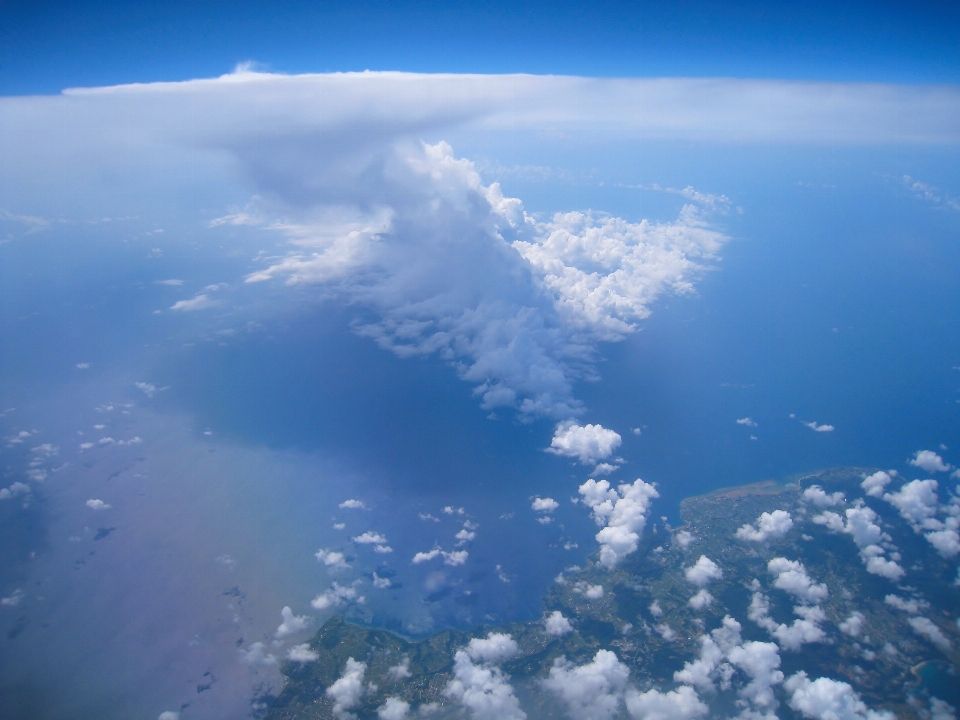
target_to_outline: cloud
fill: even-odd
[[[922,608],[928,607],[925,602],[915,599],[906,600],[899,596],[894,594],[889,594],[885,597],[884,602],[892,607],[911,614],[918,614]]]
[[[379,533],[372,531],[367,531],[351,539],[353,542],[359,544],[384,544],[388,542],[386,537]]]
[[[412,559],[412,564],[420,564],[432,560],[440,555],[441,551],[440,548],[435,548],[430,551],[424,552],[417,552]]]
[[[464,550],[459,551],[445,552],[441,552],[444,559],[444,564],[456,567],[465,564],[469,556],[468,551]]]
[[[723,573],[719,566],[713,561],[705,555],[701,555],[694,565],[685,569],[684,574],[688,582],[698,587],[703,587],[715,580],[722,579]]]
[[[178,301],[168,308],[175,311],[188,312],[203,310],[216,307],[219,303],[211,298],[207,293],[200,293],[189,299]]]
[[[827,424],[818,425],[815,420],[810,422],[804,422],[803,424],[816,432],[824,433],[827,432],[833,432],[835,428],[831,425]]]
[[[315,554],[316,559],[330,569],[346,569],[350,567],[343,553],[324,549],[320,549]]]
[[[855,637],[859,636],[865,619],[863,613],[854,610],[848,618],[838,624],[838,628],[845,634]]]
[[[326,689],[326,695],[334,700],[333,710],[334,716],[340,720],[353,720],[356,716],[349,711],[359,704],[364,692],[364,678],[367,667],[365,663],[356,661],[351,656],[347,661],[342,674],[333,684]]]
[[[706,589],[700,589],[697,593],[688,600],[688,605],[695,610],[701,610],[712,605],[714,598]]]
[[[626,706],[631,718],[635,720],[692,720],[706,715],[710,708],[700,700],[695,690],[688,686],[680,686],[674,691],[662,692],[656,689],[652,689],[642,693],[632,689],[626,693]]]
[[[174,711],[165,711],[160,713],[157,720],[180,720],[180,712]]]
[[[467,529],[467,528],[463,528],[456,533],[455,537],[457,541],[458,546],[474,540],[476,536],[476,532]]]
[[[319,654],[310,649],[309,643],[303,643],[291,647],[287,655],[288,659],[295,662],[304,663],[313,662],[319,659]]]
[[[892,480],[891,475],[883,471],[878,471],[866,477],[862,482],[861,486],[868,496],[879,497],[883,494],[884,489]]]
[[[957,720],[956,709],[950,704],[935,697],[930,697],[930,712],[931,720]]]
[[[739,539],[750,541],[761,542],[782,537],[793,527],[793,521],[789,512],[777,509],[772,512],[763,512],[755,522],[756,528],[746,523],[736,531],[735,536]]]
[[[807,603],[816,604],[826,599],[829,593],[826,584],[815,584],[808,575],[806,569],[800,561],[792,561],[782,557],[772,558],[768,563],[768,572],[776,576],[773,585]]]
[[[674,673],[674,680],[679,683],[685,683],[709,692],[716,690],[714,677],[721,675],[721,689],[729,689],[733,668],[728,664],[722,662],[733,648],[741,645],[742,641],[740,633],[742,628],[739,622],[728,615],[723,618],[721,626],[700,637],[701,649],[697,660],[687,661],[682,669]]]
[[[681,530],[673,534],[672,542],[681,548],[686,549],[692,543],[695,538],[693,534],[686,530]]]
[[[340,503],[338,507],[342,509],[366,509],[366,505],[360,500],[356,499],[349,499]]]
[[[775,638],[785,650],[795,651],[805,644],[823,641],[827,637],[819,624],[826,620],[826,615],[819,606],[810,607],[804,605],[794,606],[794,613],[799,616],[791,625],[776,622],[769,615],[770,606],[769,599],[762,593],[755,591],[752,596],[751,603],[748,609],[748,617]]]
[[[828,495],[820,485],[812,485],[805,489],[802,496],[804,500],[812,503],[819,508],[834,507],[844,503],[845,499],[844,493],[838,491]]]
[[[284,606],[281,611],[282,622],[275,632],[275,638],[281,639],[290,635],[300,632],[310,625],[312,619],[308,616],[295,616],[289,606]]]
[[[403,720],[408,717],[410,709],[410,704],[400,698],[394,697],[388,697],[383,705],[377,709],[377,713],[380,720]]]
[[[600,649],[591,662],[577,666],[561,656],[554,661],[548,676],[542,680],[543,687],[561,699],[566,707],[569,715],[574,720],[608,720],[618,713],[629,675],[629,668],[621,663],[614,652]]]
[[[940,455],[933,451],[927,450],[916,451],[914,458],[908,461],[910,465],[920,468],[931,474],[938,472],[947,472],[952,469],[951,465],[945,464]]]
[[[944,652],[948,652],[951,647],[951,643],[936,624],[932,622],[929,618],[922,616],[908,618],[908,622],[915,632],[920,635],[925,637],[939,649]]]
[[[591,508],[593,518],[602,528],[595,537],[600,545],[600,563],[608,568],[613,568],[628,555],[636,550],[653,500],[660,496],[654,486],[638,479],[632,485],[622,484],[615,491],[606,480],[596,481],[591,479],[578,488],[585,504]]]
[[[739,694],[756,708],[767,710],[775,710],[778,704],[772,687],[783,681],[783,674],[779,669],[781,662],[777,646],[773,643],[752,641],[732,648],[728,654],[730,662],[744,671],[750,678],[750,682],[739,690]]]
[[[560,637],[573,631],[571,624],[567,618],[563,616],[559,610],[554,610],[544,621],[545,631],[548,635]]]
[[[242,662],[254,666],[272,666],[278,664],[277,658],[273,655],[267,652],[264,643],[258,641],[253,643],[246,649],[242,648],[239,650]]]
[[[411,677],[411,673],[409,669],[410,663],[410,659],[408,656],[404,656],[398,665],[389,667],[387,673],[389,678],[395,681],[399,681]]]
[[[759,425],[749,417],[745,417],[736,420],[736,424],[743,425],[749,427],[756,427]]]
[[[574,592],[582,594],[587,598],[593,600],[597,600],[603,597],[604,593],[604,589],[602,585],[598,584],[591,584],[583,581],[575,583],[574,588]]]
[[[454,699],[471,712],[473,718],[477,720],[525,720],[526,714],[521,710],[508,677],[494,664],[515,655],[517,648],[516,644],[509,635],[491,632],[486,639],[472,639],[466,649],[457,650],[454,657],[454,676],[444,689],[444,695]]]
[[[890,711],[877,711],[869,710],[849,684],[823,677],[811,681],[805,672],[801,671],[788,678],[784,684],[785,690],[790,693],[789,706],[811,720],[895,720],[895,716]]]
[[[85,502],[86,506],[96,511],[100,511],[110,509],[112,506],[99,499],[90,499]]]
[[[533,501],[531,507],[535,511],[540,512],[551,513],[559,507],[559,503],[551,498],[544,498],[536,497]]]
[[[925,526],[926,522],[936,514],[939,502],[937,494],[938,484],[936,480],[914,480],[903,485],[900,490],[895,493],[887,493],[883,495],[883,499],[896,507],[902,517],[906,520],[918,531]]]
[[[864,504],[845,510],[845,518],[834,512],[826,511],[812,517],[812,522],[825,526],[829,531],[845,533],[851,535],[860,552],[860,556],[868,572],[897,582],[906,572],[894,561],[883,557],[885,550],[878,543],[883,542],[890,544],[891,538],[881,530],[877,513]]]
[[[359,595],[355,588],[348,586],[343,586],[334,581],[330,588],[319,595],[311,601],[311,606],[318,611],[322,611],[348,603],[352,602],[363,603],[365,598]]]
[[[387,589],[391,587],[392,583],[390,579],[386,577],[381,577],[375,572],[373,572],[372,577],[372,584],[375,588],[380,589]]]
[[[568,420],[557,425],[551,444],[547,451],[562,456],[576,458],[583,464],[593,464],[612,455],[621,442],[621,436],[614,431],[604,428],[598,424],[588,424],[582,427],[572,420]]]

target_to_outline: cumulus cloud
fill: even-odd
[[[465,564],[469,556],[468,550],[460,550],[459,551],[441,552],[444,564],[454,567]]]
[[[313,662],[319,659],[319,654],[310,649],[309,643],[303,643],[291,647],[287,655],[288,659],[295,662],[304,663]]]
[[[749,417],[746,417],[735,420],[737,424],[749,427],[756,427],[759,425]]]
[[[739,694],[755,708],[763,710],[775,710],[778,705],[773,688],[783,681],[784,675],[779,669],[781,661],[776,643],[751,641],[732,648],[728,654],[730,662],[745,672],[750,678],[750,682],[739,690]]]
[[[706,589],[701,589],[688,600],[688,605],[695,610],[701,610],[712,605],[714,598]]]
[[[946,652],[950,650],[951,646],[950,642],[937,625],[928,618],[923,616],[909,617],[908,622],[914,631],[918,634],[926,638],[942,651]]]
[[[936,515],[939,502],[937,493],[938,485],[937,480],[914,480],[905,484],[895,493],[885,493],[882,498],[896,507],[903,518],[909,522],[914,529],[918,531],[926,526],[928,520]]]
[[[419,564],[430,561],[439,556],[441,552],[440,548],[435,548],[426,552],[417,552],[412,559],[412,564]]]
[[[892,480],[891,475],[884,471],[878,471],[866,477],[861,483],[862,488],[868,496],[879,497],[883,494],[885,488]]]
[[[533,501],[531,507],[535,511],[549,513],[554,511],[559,507],[559,503],[551,498],[544,498],[536,497]]]
[[[611,456],[616,449],[621,443],[621,436],[614,431],[604,428],[598,424],[588,424],[580,427],[573,419],[557,424],[551,445],[546,451],[562,456],[576,458],[583,464],[591,464]]]
[[[816,432],[824,433],[829,432],[833,432],[835,428],[831,425],[827,424],[818,424],[815,420],[810,422],[804,422],[803,424]]]
[[[456,652],[454,658],[454,676],[443,690],[446,696],[456,700],[478,720],[525,720],[526,714],[521,710],[508,677],[495,664],[516,654],[517,646],[509,635],[491,632],[486,638],[471,640],[467,647]]]
[[[769,616],[770,606],[769,599],[762,593],[754,591],[748,611],[748,618],[767,631],[771,636],[777,640],[783,649],[793,651],[799,650],[802,645],[810,643],[821,642],[827,637],[820,625],[827,617],[819,606],[811,606],[800,605],[794,607],[794,613],[798,616],[791,625],[777,622]]]
[[[111,506],[100,499],[90,499],[85,502],[87,507],[91,508],[92,510],[99,511],[106,510],[111,508]]]
[[[282,622],[276,631],[275,636],[278,640],[304,630],[311,622],[310,616],[295,616],[289,606],[284,606],[281,611]]]
[[[674,544],[675,544],[681,548],[686,549],[692,543],[695,538],[693,534],[686,530],[680,530],[674,534],[672,539]]]
[[[792,561],[782,557],[772,558],[768,563],[768,572],[776,576],[773,585],[805,602],[815,604],[821,602],[826,599],[829,593],[826,584],[815,584],[808,575],[805,567],[800,561]]]
[[[828,495],[820,485],[812,485],[805,489],[802,498],[820,508],[833,507],[844,503],[845,497],[843,493],[838,491]]]
[[[556,658],[548,676],[542,682],[543,686],[562,700],[572,720],[608,720],[618,713],[629,675],[629,670],[612,651],[600,649],[591,662],[576,666],[564,657]]]
[[[174,305],[170,306],[171,310],[183,312],[189,312],[202,310],[216,307],[219,303],[206,293],[200,293],[189,299],[177,301]]]
[[[165,711],[160,713],[157,720],[180,720],[180,712],[174,711]]]
[[[334,581],[329,589],[323,592],[311,601],[311,606],[318,611],[322,611],[348,603],[354,602],[363,603],[365,598],[359,595],[355,588],[351,586],[344,586]]]
[[[653,688],[643,693],[631,689],[626,696],[626,706],[631,718],[635,720],[693,720],[707,714],[709,710],[708,706],[700,700],[695,690],[688,686],[680,686],[674,691],[663,692]]]
[[[857,694],[849,684],[823,677],[811,681],[805,672],[800,671],[786,680],[784,687],[790,695],[789,706],[806,717],[815,720],[895,720],[895,716],[890,711],[876,711],[868,709]]]
[[[883,601],[887,604],[897,609],[911,614],[915,614],[919,613],[921,609],[925,608],[929,605],[925,601],[912,598],[906,599],[894,594],[888,594]]]
[[[858,611],[854,611],[846,619],[839,623],[838,628],[845,634],[855,637],[859,636],[865,619],[863,614]]]
[[[408,717],[410,710],[410,704],[400,698],[394,697],[388,697],[383,705],[377,709],[377,713],[380,720],[403,720]]]
[[[595,537],[600,545],[600,563],[608,568],[613,568],[628,555],[636,550],[653,499],[660,496],[654,486],[638,479],[632,485],[622,484],[614,490],[606,480],[596,481],[591,479],[578,488],[584,503],[591,508],[593,518],[602,528]]]
[[[951,465],[945,464],[941,456],[936,452],[929,450],[922,450],[916,452],[914,457],[909,460],[909,464],[924,470],[929,473],[943,472],[947,472],[952,469]]]
[[[411,677],[411,673],[409,668],[410,664],[410,658],[405,655],[397,665],[389,667],[387,673],[389,678],[395,681],[399,681]]]
[[[793,521],[789,512],[777,509],[772,512],[763,512],[755,522],[756,527],[749,524],[742,525],[734,535],[739,539],[750,541],[761,542],[782,537],[793,527]]]
[[[326,695],[334,700],[333,710],[334,716],[340,720],[353,720],[356,716],[349,711],[359,704],[364,692],[364,678],[367,667],[365,663],[356,661],[351,656],[347,661],[342,674],[333,684],[326,689]]]
[[[330,569],[346,569],[350,567],[349,563],[346,560],[345,556],[342,552],[332,551],[324,549],[320,549],[315,554],[316,559]]]
[[[359,544],[383,544],[387,543],[387,538],[382,534],[372,531],[367,531],[351,539],[353,542]]]
[[[722,579],[723,573],[719,566],[705,555],[701,555],[694,565],[685,569],[684,574],[688,582],[698,587],[703,587],[713,581]]]
[[[886,550],[878,544],[881,542],[890,543],[890,537],[880,528],[878,515],[868,506],[858,504],[855,508],[848,508],[843,516],[831,511],[825,511],[813,517],[812,522],[825,526],[829,531],[844,533],[851,535],[860,552],[860,556],[868,572],[897,582],[906,573],[898,563],[883,556]]]
[[[545,632],[549,635],[560,637],[569,633],[573,630],[572,626],[568,619],[561,614],[560,610],[556,610],[544,619]]]
[[[728,689],[734,670],[729,664],[723,662],[732,649],[741,645],[741,624],[728,615],[724,617],[721,626],[700,637],[701,648],[698,659],[686,662],[683,669],[674,673],[674,681],[694,686],[710,693],[716,689],[715,678],[720,677],[721,689]]]
[[[366,505],[361,500],[355,499],[347,499],[339,504],[338,508],[345,509],[366,509]]]
[[[258,641],[251,644],[248,648],[239,650],[242,662],[254,666],[272,666],[278,663],[277,658],[268,652],[264,643]]]

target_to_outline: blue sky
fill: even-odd
[[[287,73],[388,69],[424,72],[520,72],[612,76],[714,76],[919,82],[952,82],[960,79],[960,53],[957,49],[960,9],[954,2],[826,2],[728,3],[696,1],[664,2],[441,2],[203,2],[4,2],[0,8],[0,91],[4,94],[52,93],[66,87],[209,77],[228,71],[238,62],[254,59],[272,70]]]

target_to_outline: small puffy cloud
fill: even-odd
[[[845,497],[842,492],[835,492],[828,495],[820,485],[812,485],[805,489],[802,498],[820,508],[834,507],[844,503]]]
[[[669,642],[675,639],[677,633],[666,623],[662,623],[654,626],[654,630],[666,641]]]
[[[681,548],[686,549],[692,543],[695,538],[693,534],[686,530],[681,530],[674,534],[672,539],[674,544]]]
[[[811,681],[805,672],[801,671],[788,678],[783,687],[790,695],[789,706],[810,720],[895,720],[895,716],[890,711],[874,711],[867,708],[858,695],[849,684],[823,677]]]
[[[315,554],[316,559],[330,569],[346,569],[350,567],[343,553],[324,549],[320,549]]]
[[[337,607],[343,604],[351,602],[363,602],[364,598],[357,593],[356,589],[350,586],[342,586],[335,581],[330,588],[319,595],[311,601],[311,606],[318,611],[323,611],[333,607]]]
[[[410,704],[398,697],[388,697],[383,705],[377,709],[377,713],[380,720],[404,720],[408,717],[410,710]]]
[[[273,655],[267,652],[266,647],[263,642],[253,642],[247,649],[240,648],[241,661],[252,666],[270,666],[278,664],[277,658]]]
[[[829,531],[844,533],[851,535],[860,552],[861,559],[869,573],[888,578],[893,581],[898,580],[906,573],[896,562],[883,557],[885,550],[877,543],[890,541],[889,537],[879,525],[879,519],[875,511],[864,504],[845,510],[845,518],[832,511],[825,511],[813,517],[812,522],[825,526]]]
[[[590,474],[595,477],[599,476],[610,475],[621,467],[618,465],[605,462],[597,464]]]
[[[688,582],[698,587],[703,587],[715,580],[723,579],[723,573],[719,566],[705,555],[701,555],[694,565],[685,569],[684,574]]]
[[[469,556],[468,551],[464,550],[448,552],[442,551],[443,560],[444,564],[454,567],[464,565]]]
[[[576,458],[583,464],[592,464],[611,456],[620,445],[622,441],[621,436],[614,431],[604,428],[599,424],[588,424],[582,427],[572,420],[568,420],[557,425],[551,445],[546,451],[562,456]]]
[[[21,602],[24,596],[23,590],[18,588],[9,596],[0,598],[0,607],[15,607]]]
[[[31,489],[29,485],[18,481],[10,485],[9,488],[4,488],[0,489],[0,500],[3,500],[20,495],[25,495],[30,493]],[[93,501],[88,501],[88,507],[90,502],[95,502]],[[104,510],[110,506],[105,506]],[[101,508],[92,508],[96,510]]]
[[[382,554],[388,554],[393,552],[393,548],[387,545],[378,544],[374,546],[374,552]]]
[[[380,589],[387,589],[391,587],[392,583],[390,579],[386,577],[381,577],[375,572],[373,572],[372,577],[372,583],[375,588]]]
[[[188,312],[197,311],[211,308],[217,306],[218,302],[213,299],[206,293],[200,293],[189,299],[177,301],[169,308],[175,311]]]
[[[737,424],[749,427],[756,427],[759,425],[749,417],[738,419],[736,421]]]
[[[593,519],[601,526],[606,525],[595,535],[600,547],[600,563],[609,569],[613,568],[625,557],[636,550],[653,500],[660,496],[654,486],[638,479],[632,485],[622,484],[615,491],[606,480],[596,481],[591,479],[578,488],[585,504],[591,508]]]
[[[667,692],[661,692],[655,688],[642,693],[635,690],[628,691],[626,695],[626,706],[632,720],[693,720],[705,716],[709,711],[708,706],[702,702],[694,689],[686,685],[682,685],[675,690]]]
[[[706,589],[700,589],[697,593],[688,600],[688,605],[695,610],[701,610],[712,605],[714,598]]]
[[[135,387],[145,394],[148,398],[152,398],[158,390],[156,386],[150,383],[142,382],[136,382]]]
[[[157,720],[180,720],[180,712],[174,711],[165,711],[160,713]]]
[[[516,654],[517,646],[510,636],[500,633],[490,633],[486,639],[472,639],[466,649],[457,650],[454,657],[454,676],[444,689],[444,695],[455,700],[471,712],[475,720],[525,720],[526,714],[521,710],[508,677],[494,664]]]
[[[950,642],[937,625],[928,618],[923,616],[909,617],[908,622],[916,633],[926,638],[942,651],[946,652],[950,650],[951,646]]]
[[[755,522],[756,527],[746,524],[740,527],[734,535],[739,539],[750,541],[761,542],[782,537],[793,527],[793,521],[789,512],[777,509],[772,512],[763,512]]]
[[[827,424],[818,424],[815,420],[810,422],[804,422],[803,424],[816,432],[824,433],[829,432],[833,432],[835,428],[831,425]]]
[[[411,677],[411,673],[409,668],[410,664],[410,659],[408,656],[404,656],[399,664],[388,668],[387,674],[390,679],[394,681],[399,681]]]
[[[720,675],[722,689],[728,689],[733,672],[730,665],[722,662],[730,651],[742,643],[740,623],[728,615],[723,618],[722,626],[700,637],[701,647],[699,658],[686,662],[683,669],[674,673],[674,680],[679,683],[684,683],[708,691],[715,691],[714,676]]]
[[[367,531],[351,539],[353,542],[359,544],[384,544],[388,542],[386,537],[379,533],[372,531]]]
[[[894,594],[888,594],[883,601],[887,604],[899,610],[912,614],[918,614],[920,610],[928,606],[926,602],[912,598],[906,599]]]
[[[154,284],[164,286],[178,287],[184,284],[183,280],[177,279],[166,279],[154,281]]]
[[[440,555],[441,551],[438,547],[426,552],[417,552],[412,559],[412,564],[420,564],[434,559]]]
[[[356,717],[349,711],[359,704],[364,692],[364,678],[367,667],[365,663],[356,661],[351,657],[347,660],[342,676],[326,689],[326,695],[334,700],[333,710],[334,716],[340,720],[351,720]]]
[[[342,509],[366,509],[366,505],[361,500],[355,499],[349,499],[340,503],[338,507]]]
[[[954,527],[946,527],[943,529],[926,533],[925,537],[944,558],[949,559],[960,553],[960,532]],[[948,521],[953,521],[955,524],[960,525],[960,518],[948,518]]]
[[[768,597],[759,592],[754,592],[748,610],[748,617],[775,638],[785,650],[795,651],[805,644],[824,641],[826,636],[820,625],[826,618],[825,613],[817,606],[795,606],[794,611],[799,617],[790,625],[778,623],[770,617],[769,612],[770,606]]]
[[[282,622],[278,627],[275,634],[276,639],[280,639],[299,632],[305,629],[311,622],[311,618],[305,615],[301,616],[295,616],[289,606],[284,606],[281,611]]]
[[[929,450],[922,450],[916,452],[914,457],[909,460],[909,464],[919,468],[931,474],[939,472],[947,472],[952,469],[951,465],[945,463],[940,455],[933,451]]]
[[[659,604],[658,600],[654,600],[649,606],[649,612],[654,618],[658,618],[663,615],[663,611]]]
[[[853,637],[856,637],[860,635],[863,625],[865,619],[863,614],[858,611],[854,611],[852,614],[838,625],[839,629],[844,633]]]
[[[618,713],[629,675],[629,670],[612,651],[600,649],[591,662],[576,666],[563,656],[555,660],[547,678],[542,680],[542,686],[565,703],[569,716],[575,720],[608,720]]]
[[[957,720],[956,709],[950,704],[935,697],[930,697],[930,720]]]
[[[288,659],[295,662],[304,663],[313,662],[319,659],[319,654],[310,649],[309,643],[303,643],[291,647],[287,655]]]
[[[925,526],[928,520],[936,515],[939,502],[937,492],[938,484],[936,480],[914,480],[905,484],[895,493],[887,493],[883,495],[883,499],[896,507],[903,518],[908,521],[915,530],[919,530]]]
[[[768,572],[776,576],[773,585],[807,603],[816,604],[826,599],[829,593],[826,584],[815,584],[808,575],[805,567],[800,561],[792,561],[782,557],[772,558],[768,563]]]
[[[79,449],[82,451],[90,449],[94,447],[94,443],[90,442],[79,443]]]
[[[455,537],[457,541],[457,545],[461,545],[471,541],[475,539],[476,533],[466,528],[462,528],[461,530],[456,533]]]
[[[602,585],[598,584],[592,584],[585,582],[579,582],[574,585],[573,591],[583,595],[588,599],[597,600],[603,597],[604,593],[604,589]]]
[[[864,479],[861,483],[862,488],[868,496],[877,497],[881,497],[885,488],[892,480],[891,475],[884,471],[877,471]]]
[[[466,510],[462,507],[446,506],[442,508],[442,513],[450,515],[464,515]]]
[[[559,507],[559,503],[551,498],[544,498],[536,497],[533,501],[531,507],[535,511],[549,513],[554,511]]]
[[[740,689],[740,695],[756,708],[774,710],[778,704],[772,688],[783,681],[783,674],[779,669],[781,661],[776,643],[751,641],[733,648],[728,654],[729,661],[745,672],[750,678],[750,682]]]
[[[112,506],[99,499],[90,499],[85,502],[87,507],[91,508],[92,510],[99,511],[110,509]]]
[[[559,610],[555,610],[548,616],[544,619],[545,632],[549,635],[559,637],[573,631],[571,624],[567,618],[563,616]]]

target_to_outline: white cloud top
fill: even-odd
[[[559,507],[559,503],[552,498],[544,498],[536,497],[533,501],[531,507],[535,511],[549,513],[554,511]]]
[[[281,611],[282,622],[276,631],[275,636],[278,640],[303,630],[311,624],[311,619],[308,615],[300,616],[295,616],[289,606],[284,606]]]
[[[380,720],[403,720],[408,717],[410,710],[410,704],[400,698],[394,697],[388,697],[383,705],[377,709],[377,713]]]
[[[517,645],[508,634],[490,633],[486,639],[472,639],[466,649],[458,650],[454,657],[454,677],[443,690],[445,695],[456,700],[478,720],[525,720],[526,714],[521,710],[508,677],[494,664],[512,656],[517,652]]]
[[[719,566],[713,561],[705,555],[701,555],[694,565],[685,569],[684,574],[688,582],[698,587],[703,587],[713,581],[722,579],[723,573]]]
[[[303,643],[291,647],[287,655],[288,659],[295,662],[304,663],[313,662],[319,659],[319,654],[315,651],[311,650],[308,643]]]
[[[819,508],[834,507],[844,503],[845,497],[843,493],[838,491],[828,495],[820,485],[812,485],[805,489],[802,498]]]
[[[813,522],[824,526],[830,531],[850,534],[860,551],[861,559],[869,572],[897,582],[905,573],[896,561],[884,558],[885,550],[879,543],[890,544],[891,538],[880,528],[878,515],[866,505],[858,505],[845,511],[845,518],[832,511],[825,511],[811,518]]]
[[[768,572],[776,576],[773,585],[805,602],[815,604],[821,602],[826,599],[829,593],[826,584],[815,584],[808,575],[805,567],[800,561],[792,561],[782,557],[772,558],[768,563]]]
[[[879,497],[882,495],[885,488],[892,480],[891,475],[884,471],[877,471],[864,479],[861,484],[862,488],[868,496]]]
[[[584,503],[591,508],[593,517],[598,525],[605,526],[595,536],[600,546],[600,563],[608,568],[613,568],[628,555],[636,550],[653,500],[660,496],[654,486],[638,479],[631,485],[623,484],[614,490],[606,480],[596,481],[591,479],[578,488]]]
[[[549,676],[542,681],[543,686],[562,700],[572,720],[609,720],[617,714],[629,675],[629,669],[621,663],[614,652],[600,649],[592,661],[579,666],[574,665],[564,657],[557,658],[550,670]]]
[[[316,559],[330,569],[345,569],[351,567],[346,560],[345,556],[342,552],[332,551],[324,549],[320,549],[315,554]]]
[[[591,464],[611,456],[616,449],[621,443],[621,436],[614,431],[604,428],[598,424],[588,424],[582,427],[572,420],[568,420],[557,425],[551,444],[547,451],[562,456],[576,458],[583,464]]]
[[[793,521],[789,512],[779,509],[772,512],[763,512],[755,522],[756,527],[746,524],[740,527],[735,534],[736,538],[748,541],[761,542],[782,537],[793,527]]]
[[[347,660],[342,676],[326,689],[326,694],[334,700],[333,713],[338,720],[348,720],[356,717],[349,711],[359,704],[364,692],[364,678],[367,667],[365,663],[356,661],[351,657]]]
[[[947,472],[951,469],[951,465],[945,463],[939,454],[930,450],[922,450],[916,452],[914,457],[909,462],[909,464],[924,470],[929,473]]]
[[[544,621],[545,631],[548,635],[559,637],[567,634],[573,630],[572,626],[568,619],[558,610],[554,610]]]
[[[823,677],[811,681],[805,672],[801,671],[789,677],[783,686],[790,694],[789,706],[811,720],[895,720],[895,716],[890,711],[876,711],[868,709],[857,694],[849,684]]]

